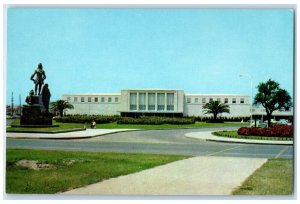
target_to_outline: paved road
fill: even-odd
[[[293,158],[293,145],[264,145],[242,144],[211,142],[202,140],[189,138],[185,137],[185,133],[204,131],[218,130],[227,128],[206,128],[204,129],[191,129],[169,130],[156,130],[146,131],[124,132],[86,139],[66,140],[31,139],[6,139],[6,148],[19,148],[42,149],[64,150],[83,151],[112,152],[146,153],[169,154],[175,154],[199,156],[219,156],[242,157],[273,158]]]

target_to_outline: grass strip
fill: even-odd
[[[182,159],[188,158],[188,156],[172,155],[139,154],[117,153],[74,152],[70,151],[30,150],[20,149],[7,149],[6,154],[6,192],[10,194],[51,194],[65,191],[95,183],[107,179],[136,172]],[[52,167],[38,170],[34,170],[26,167],[17,165],[20,160],[36,161],[40,165],[49,165]]]
[[[7,127],[6,130],[8,132],[47,132],[66,131],[70,131],[78,129],[82,129],[84,128],[84,124],[78,123],[61,123],[54,121],[53,120],[53,125],[60,125],[57,127]],[[20,119],[15,119],[12,123],[12,125],[20,125]]]
[[[293,140],[293,138],[285,137],[270,137],[264,136],[248,135],[249,136],[244,135],[240,135],[236,132],[238,131],[219,131],[217,132],[212,132],[213,135],[217,136],[233,138],[241,139],[245,139],[262,140],[270,140],[289,141]]]
[[[293,159],[269,159],[262,167],[257,170],[237,189],[232,192],[233,195],[293,195]]]

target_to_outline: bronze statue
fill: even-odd
[[[41,89],[45,79],[46,79],[46,75],[44,70],[43,69],[42,63],[40,63],[39,62],[38,67],[31,76],[31,78],[30,79],[34,81],[35,85],[35,95],[37,95],[37,88],[38,90],[38,95],[40,95]],[[34,77],[36,74],[36,79],[34,79]]]
[[[50,91],[48,87],[48,86],[47,82],[43,87],[41,92],[43,104],[46,109],[46,112],[49,112],[49,104],[51,95]]]
[[[36,127],[52,127],[52,119],[53,115],[49,112],[49,107],[50,97],[51,95],[48,86],[48,84],[44,83],[45,78],[46,80],[46,75],[42,65],[43,64],[39,63],[38,66],[30,78],[35,84],[35,89],[30,91],[28,97],[27,95],[26,100],[25,100],[28,105],[23,105],[22,108],[22,113],[20,119],[20,126],[29,127],[33,126]]]

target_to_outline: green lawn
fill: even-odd
[[[190,128],[198,128],[219,127],[240,127],[245,126],[248,124],[246,123],[234,122],[216,123],[196,122],[195,124],[179,125],[161,124],[163,125],[149,125],[127,124],[108,123],[104,124],[97,124],[97,128],[106,129],[142,129],[146,130],[157,129],[169,129]],[[37,128],[33,128],[11,127],[7,127],[6,130],[9,131],[46,131],[46,132],[51,131],[68,130],[78,128],[82,128],[86,127],[89,128],[89,124],[75,123],[64,123],[52,121],[54,125],[59,125],[59,127]],[[21,124],[20,123],[20,119],[15,119],[12,124],[17,125]]]
[[[293,138],[285,137],[268,137],[260,136],[250,135],[246,136],[244,135],[240,135],[236,132],[238,131],[219,131],[217,132],[213,132],[212,134],[216,136],[226,137],[242,139],[247,139],[264,140],[293,140]]]
[[[233,195],[293,195],[293,159],[270,159],[259,169],[244,182],[241,187],[232,192]]]
[[[7,149],[6,154],[6,193],[13,194],[50,194],[62,192],[94,183],[107,179],[136,172],[178,160],[188,158],[188,156],[172,155],[139,154],[117,153],[97,153],[65,151],[35,150]],[[293,159],[271,159],[259,169],[244,182],[239,188],[232,192],[233,195],[289,195],[293,194]],[[27,160],[36,161],[40,164],[47,164],[52,165],[51,168],[38,170],[34,170],[24,167],[17,166],[16,163],[21,160]]]
[[[61,123],[54,121],[53,120],[53,125],[59,125],[59,127],[49,127],[37,128],[33,128],[25,127],[27,128],[21,127],[8,127],[7,126],[6,131],[21,131],[19,132],[26,131],[32,131],[43,132],[60,131],[72,130],[80,128],[84,128],[84,124],[76,123]],[[20,125],[20,119],[15,119],[12,124],[13,125]]]
[[[137,154],[117,153],[99,153],[79,152],[35,150],[8,149],[6,152],[7,161],[6,174],[6,192],[10,194],[51,194],[65,191],[101,181],[106,179],[136,172],[146,169],[178,160],[188,158],[188,156],[170,155]],[[17,162],[24,159],[36,161],[41,164],[50,164],[53,166],[50,169],[34,170],[16,165]]]

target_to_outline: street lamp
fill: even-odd
[[[252,118],[252,105],[253,91],[253,87],[252,83],[253,85],[252,76],[248,74],[241,74],[238,76],[243,77],[249,77],[250,79],[250,84],[251,88],[250,86],[251,91],[250,104],[250,126],[251,128]]]

